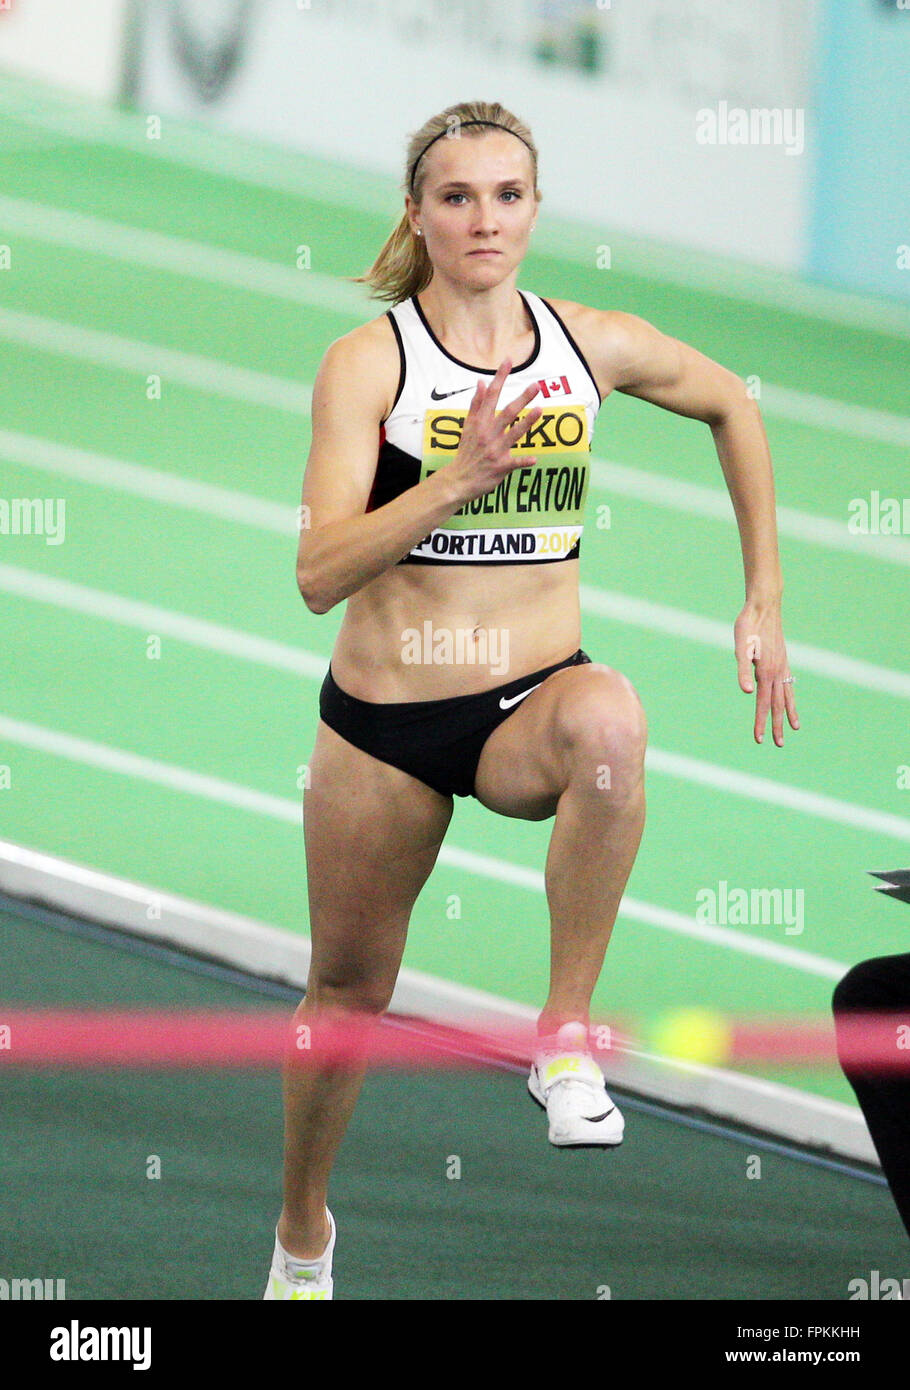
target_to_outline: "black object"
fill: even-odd
[[[904,1227],[910,1237],[910,1072],[898,1075],[876,1074],[855,1064],[846,1065],[841,1054],[841,1066],[857,1097]],[[869,959],[856,964],[837,985],[832,996],[836,1035],[844,1015],[861,1013],[906,1012],[906,1022],[910,1025],[910,957],[910,953]],[[868,871],[884,881],[875,890],[910,904],[910,868],[882,872]]]
[[[875,891],[894,897],[902,901],[910,903],[910,869],[887,871],[868,871],[875,876],[885,881],[875,886]]]

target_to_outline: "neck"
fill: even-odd
[[[516,341],[529,330],[523,302],[516,289],[513,276],[494,287],[475,289],[443,280],[437,273],[418,297],[422,309],[436,336],[447,344],[459,344],[466,356],[482,357],[491,360],[501,360]]]

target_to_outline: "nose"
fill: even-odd
[[[495,205],[484,199],[477,202],[471,229],[475,235],[488,235],[498,230]]]

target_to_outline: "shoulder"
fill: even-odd
[[[397,336],[386,313],[357,327],[331,342],[324,354],[317,379],[317,385],[334,392],[343,388],[346,382],[355,383],[359,396],[367,398],[371,406],[377,409],[379,419],[384,419],[390,411],[398,389],[401,363]]]
[[[641,343],[656,330],[645,320],[633,314],[618,310],[603,310],[576,302],[546,297],[546,301],[563,322],[587,361],[604,399],[615,387],[621,364],[637,352]]]

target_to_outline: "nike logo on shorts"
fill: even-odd
[[[508,699],[501,697],[499,703],[499,707],[504,710],[509,709],[522,700],[534,690],[538,688],[542,681],[536,685],[515,696]]]

